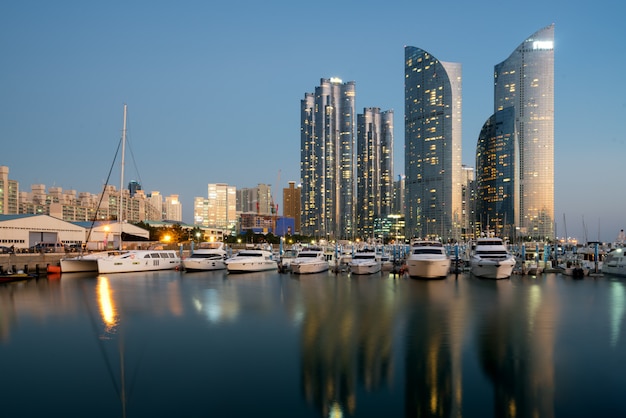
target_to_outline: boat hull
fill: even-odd
[[[226,269],[226,265],[223,259],[211,259],[207,258],[205,259],[186,259],[182,260],[182,264],[185,271],[204,271],[221,270]]]
[[[166,270],[170,270],[179,268],[181,264],[181,259],[175,251],[161,251],[137,250],[121,255],[97,259],[98,267],[98,273],[103,274],[138,272]]]
[[[98,266],[97,259],[77,258],[72,258],[70,259],[61,259],[60,261],[61,273],[91,272],[98,272]]]
[[[489,279],[505,279],[511,276],[515,265],[515,261],[512,257],[504,260],[495,260],[473,259],[469,262],[471,263],[470,270],[471,274],[477,277]]]
[[[231,262],[227,264],[227,269],[228,273],[245,273],[267,271],[273,270],[277,270],[279,265],[274,261],[265,262],[253,261],[249,261],[241,260],[243,261]]]
[[[374,263],[349,263],[350,273],[357,275],[366,275],[373,274],[377,273],[381,271],[381,262],[376,262]]]
[[[299,263],[291,262],[291,269],[292,273],[297,274],[311,274],[323,272],[328,271],[330,267],[328,262]]]
[[[410,277],[430,279],[443,278],[447,277],[450,270],[450,265],[451,263],[449,258],[441,259],[409,259],[407,261],[407,271]]]

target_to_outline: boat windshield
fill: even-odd
[[[442,253],[441,249],[433,248],[418,248],[413,250],[413,254],[417,255],[426,254],[442,254]]]

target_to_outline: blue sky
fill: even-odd
[[[106,179],[121,133],[123,103],[128,103],[128,137],[132,153],[127,154],[125,180],[139,179],[146,191],[158,190],[164,195],[179,194],[184,207],[184,221],[191,222],[194,196],[206,196],[208,183],[224,182],[241,188],[270,183],[281,201],[282,188],[299,179],[299,106],[305,92],[313,92],[321,78],[337,77],[357,84],[357,112],[368,106],[395,110],[395,174],[404,172],[404,45],[424,48],[440,60],[463,64],[463,163],[475,167],[474,152],[480,128],[493,111],[493,66],[507,58],[523,40],[541,28],[555,22],[555,214],[558,236],[567,233],[580,239],[614,241],[620,228],[626,228],[626,190],[613,177],[620,173],[626,158],[626,61],[624,3],[606,0],[577,4],[561,1],[459,1],[437,2],[405,1],[224,1],[110,1],[104,2],[7,0],[0,3],[0,165],[10,166],[10,178],[18,180],[23,191],[35,184],[99,193]],[[119,188],[119,175],[110,181]]]

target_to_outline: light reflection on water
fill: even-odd
[[[517,416],[521,417],[626,416],[621,390],[625,382],[623,319],[625,314],[624,281],[605,277],[576,280],[556,274],[487,282],[464,274],[433,281],[418,281],[389,275],[353,276],[329,273],[299,276],[272,272],[229,275],[225,272],[185,273],[175,271],[101,276],[79,274],[0,285],[0,379],[4,391],[0,415],[14,417],[49,416],[79,417],[142,416],[257,416],[314,417]]]

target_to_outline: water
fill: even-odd
[[[216,272],[187,273],[172,271],[137,274],[64,276],[0,285],[0,417],[29,417],[416,417],[420,416],[463,417],[621,417],[626,416],[623,389],[626,385],[624,318],[626,311],[626,291],[623,280],[604,277],[576,280],[557,274],[488,282],[464,274],[439,281],[419,281],[386,275],[360,276],[326,273],[309,277],[270,272],[239,275]]]

